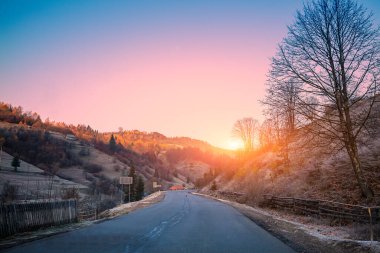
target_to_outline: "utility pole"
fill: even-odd
[[[2,167],[2,143],[0,143],[0,171]]]
[[[120,204],[123,204],[124,190],[124,185],[121,185],[120,190]]]
[[[0,137],[0,171],[2,168],[2,159],[3,147],[4,142],[5,144],[5,139],[2,137]]]
[[[128,190],[129,199],[129,203],[130,201],[130,184],[128,184],[129,192]]]
[[[28,163],[27,168],[28,168],[27,171],[27,183],[25,197],[24,203],[25,202],[27,201],[27,199],[29,188],[29,184],[30,170],[30,166]]]

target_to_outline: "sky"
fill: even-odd
[[[42,118],[74,124],[84,124],[100,131],[117,131],[120,126],[126,130],[136,129],[149,132],[159,132],[168,136],[185,136],[206,141],[213,145],[225,148],[236,146],[236,142],[230,133],[235,121],[244,117],[252,117],[262,121],[264,118],[259,100],[264,97],[266,76],[269,69],[270,59],[275,54],[277,45],[287,34],[287,25],[292,24],[296,10],[302,8],[302,0],[267,0],[263,1],[233,0],[162,0],[109,1],[97,0],[44,0],[0,0],[0,101],[22,106],[24,110],[38,112]],[[380,0],[360,0],[374,15],[376,22],[380,23]]]

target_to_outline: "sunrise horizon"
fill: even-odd
[[[167,136],[184,136],[205,141],[215,146],[230,149],[234,147],[234,138],[231,133],[234,122],[240,118],[251,117],[263,122],[265,118],[260,100],[265,96],[265,85],[270,65],[270,59],[275,54],[278,44],[287,32],[287,25],[293,22],[295,12],[302,7],[302,0],[296,1],[237,2],[221,1],[217,3],[198,1],[192,3],[171,1],[161,4],[153,1],[141,2],[134,1],[88,2],[38,1],[35,5],[22,1],[18,3],[3,2],[0,32],[0,64],[1,100],[39,113],[43,119],[48,118],[72,124],[86,124],[100,131],[115,131],[120,127],[150,132],[159,132]],[[379,8],[374,1],[367,1],[371,9]],[[375,12],[375,18],[379,20],[379,14]]]
[[[231,134],[231,136],[222,143],[224,145],[217,145],[206,140],[186,135],[174,135],[166,134],[163,129],[162,131],[141,129],[136,129],[120,126],[115,129],[99,129],[92,125],[88,124],[85,122],[71,122],[65,121],[51,117],[48,115],[41,115],[39,112],[35,111],[31,108],[25,108],[21,105],[11,103],[7,101],[0,101],[1,102],[10,105],[14,107],[21,107],[25,113],[29,112],[36,113],[41,117],[42,122],[46,123],[47,122],[65,123],[67,125],[72,125],[74,126],[83,125],[91,127],[92,129],[101,133],[115,133],[120,132],[120,128],[121,129],[128,132],[137,131],[149,134],[152,133],[158,133],[163,135],[168,138],[189,138],[205,142],[214,147],[226,150],[232,151],[236,151],[243,148],[243,145],[239,138],[235,137]]]

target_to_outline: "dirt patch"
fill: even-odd
[[[256,208],[230,201],[216,198],[211,196],[197,193],[193,193],[199,195],[217,200],[232,206],[269,232],[290,246],[298,252],[317,253],[352,253],[367,252],[371,253],[380,252],[380,242],[361,241],[342,239],[335,237],[330,237],[320,233],[317,228],[314,229],[310,226],[305,226],[305,224],[287,220],[281,217],[278,217],[262,209]]]

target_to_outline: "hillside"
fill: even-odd
[[[185,137],[167,137],[158,133],[148,133],[135,130],[131,131],[122,131],[110,133],[100,133],[89,126],[81,125],[76,126],[47,120],[43,123],[38,113],[23,112],[22,108],[0,102],[0,137],[4,141],[3,150],[14,156],[19,156],[23,160],[35,166],[46,174],[56,176],[82,186],[78,188],[83,196],[89,196],[97,192],[109,198],[120,198],[120,186],[118,182],[119,176],[128,175],[132,166],[145,182],[145,192],[149,193],[157,189],[152,188],[153,182],[156,182],[166,189],[175,184],[182,184],[191,188],[201,178],[213,168],[225,166],[223,161],[232,160],[229,156],[230,152],[214,147],[205,142]],[[116,143],[112,146],[110,141],[112,135]]]
[[[131,166],[134,166],[138,173],[147,181],[153,178],[156,170],[162,174],[164,169],[161,164],[147,157],[125,149],[121,149],[114,153],[109,150],[107,145],[103,143],[92,144],[73,137],[69,139],[63,133],[49,131],[33,127],[29,128],[22,125],[0,122],[0,135],[5,139],[4,150],[14,155],[20,155],[20,158],[28,162],[37,166],[48,173],[60,176],[74,182],[86,185],[90,185],[97,181],[101,186],[103,193],[108,194],[112,194],[112,188],[118,187],[117,182],[119,177],[123,175],[127,175]],[[166,187],[170,184],[170,180],[166,180],[164,176],[161,183]],[[146,188],[148,192],[153,190],[147,184]]]
[[[353,171],[350,160],[345,149],[332,139],[321,139],[310,134],[310,128],[318,126],[312,124],[306,127],[297,129],[287,148],[288,154],[288,162],[284,158],[284,148],[278,145],[264,149],[260,149],[241,160],[245,161],[237,168],[232,177],[225,177],[225,173],[218,174],[214,179],[219,190],[245,193],[239,201],[255,204],[261,203],[264,194],[304,198],[330,200],[344,203],[380,205],[380,130],[380,103],[376,103],[372,112],[372,119],[367,124],[365,130],[358,138],[359,152],[364,174],[375,194],[375,200],[369,204],[362,195]],[[213,180],[202,190],[209,191]]]
[[[50,121],[42,122],[37,113],[23,113],[19,107],[14,108],[3,104],[0,108],[0,134],[5,140],[4,150],[13,155],[18,153],[21,158],[48,173],[56,175],[86,187],[92,191],[99,191],[103,194],[115,197],[120,190],[118,177],[126,175],[133,166],[145,182],[145,192],[152,192],[153,181],[159,183],[166,189],[175,184],[183,184],[189,187],[198,187],[208,191],[214,184],[218,190],[240,192],[244,193],[241,201],[259,204],[264,194],[331,200],[347,203],[363,203],[364,200],[356,183],[350,162],[344,149],[339,149],[331,140],[328,146],[321,146],[320,139],[311,137],[308,131],[313,125],[297,129],[289,142],[287,160],[284,159],[284,148],[278,145],[259,149],[248,155],[243,153],[237,154],[213,147],[205,142],[184,137],[168,137],[156,132],[148,133],[135,130],[104,133],[100,133],[88,126],[81,125],[75,126]],[[373,113],[373,120],[369,122],[365,131],[359,138],[359,149],[365,175],[377,195],[380,191],[380,134],[377,127],[380,123],[380,105],[376,104]],[[115,140],[115,147],[110,146],[111,135]]]
[[[81,192],[86,192],[87,188],[85,185],[77,183],[67,180],[55,175],[50,175],[33,165],[21,160],[20,165],[16,172],[13,167],[10,166],[13,158],[14,157],[4,152],[3,151],[0,167],[0,192],[4,192],[4,187],[14,187],[14,194],[18,196],[18,198],[24,200],[46,198],[50,197],[55,198],[64,198],[68,191],[73,188],[77,189]],[[2,196],[5,200],[9,197],[10,199],[17,196]],[[11,191],[5,191],[9,193]]]

